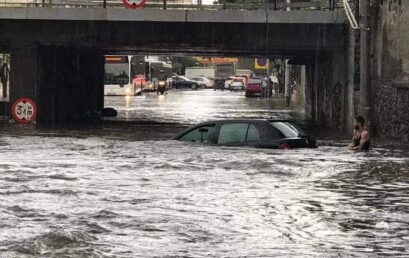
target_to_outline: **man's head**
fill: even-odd
[[[365,123],[365,121],[363,117],[361,116],[356,116],[353,123],[354,129],[358,130],[359,129],[363,127]]]

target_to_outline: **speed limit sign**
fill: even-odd
[[[134,9],[143,8],[145,4],[146,0],[123,0],[124,5],[129,8]]]
[[[16,122],[24,124],[27,124],[34,121],[36,117],[37,113],[37,108],[36,103],[32,100],[28,98],[20,98],[15,101],[12,107],[12,116]]]

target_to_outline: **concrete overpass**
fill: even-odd
[[[124,52],[139,54],[154,53],[181,53],[202,55],[251,56],[272,56],[276,55],[292,57],[302,63],[315,63],[319,60],[331,60],[328,62],[339,62],[345,55],[347,33],[345,19],[341,11],[280,11],[260,10],[254,11],[228,10],[142,10],[75,8],[2,8],[0,12],[0,50],[11,53],[11,104],[16,98],[27,97],[35,99],[39,105],[38,123],[42,124],[65,123],[79,121],[82,113],[95,112],[103,107],[103,74],[104,70],[103,53]]]

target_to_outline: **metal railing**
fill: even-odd
[[[150,1],[148,0],[143,9],[159,9],[182,10],[334,10],[342,7],[342,0],[291,0],[290,2],[286,0],[267,0],[269,3],[258,3],[244,4],[228,3],[225,1],[221,3],[207,4],[193,4],[179,3],[173,0],[157,1],[159,0]],[[38,0],[0,0],[0,8],[15,7],[32,7],[55,8],[126,8],[121,0]]]

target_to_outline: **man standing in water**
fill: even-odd
[[[351,144],[348,145],[349,149],[359,151],[367,151],[369,150],[370,142],[370,138],[368,130],[364,127],[365,121],[363,117],[361,116],[356,116],[353,123],[354,130]]]

